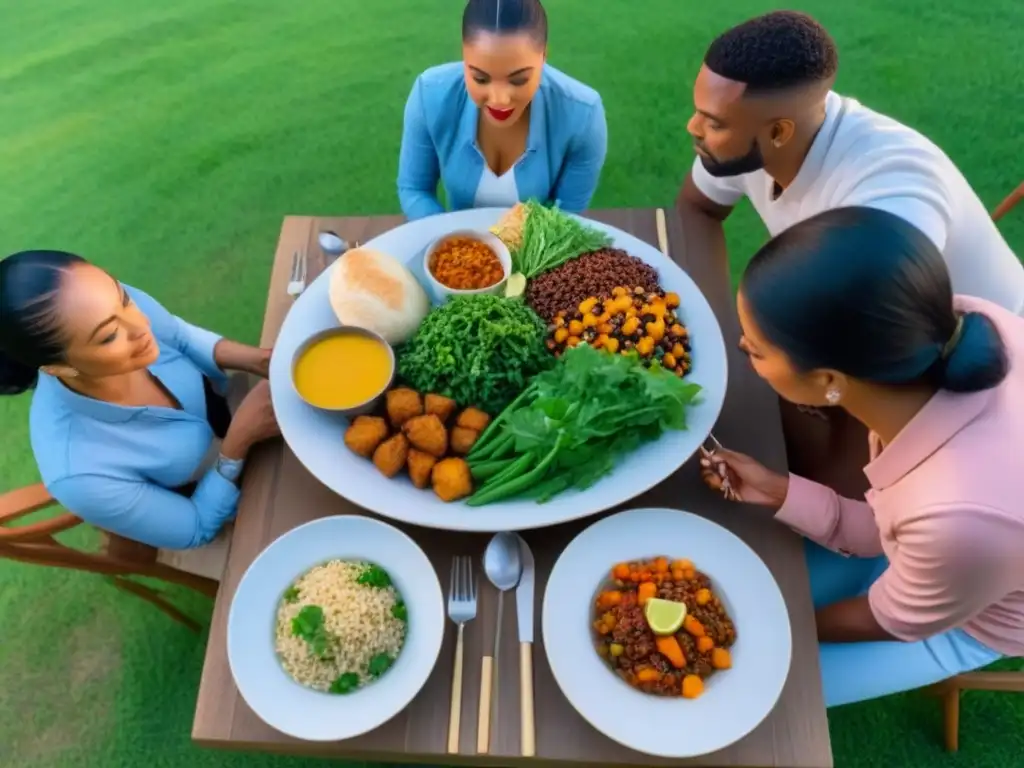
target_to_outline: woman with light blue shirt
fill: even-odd
[[[229,341],[174,316],[147,294],[123,285],[106,272],[75,255],[58,251],[25,251],[0,261],[0,394],[14,395],[34,388],[30,412],[30,439],[42,479],[50,494],[69,511],[101,529],[159,548],[186,549],[209,543],[225,523],[234,517],[239,496],[238,481],[249,449],[257,442],[279,434],[265,380],[248,394],[232,418],[221,394],[227,382],[225,371],[236,370],[266,376],[270,352]]]
[[[597,186],[607,150],[607,129],[603,105],[597,92],[547,64],[547,17],[539,0],[469,0],[462,19],[463,61],[433,67],[418,77],[406,104],[398,176],[398,190],[402,210],[410,221],[445,211],[438,198],[438,181],[443,183],[450,210],[480,207],[507,207],[532,198],[559,205],[564,211],[581,212],[587,208]]]

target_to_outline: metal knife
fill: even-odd
[[[534,757],[536,752],[535,735],[533,671],[532,651],[534,638],[535,582],[535,562],[530,548],[522,537],[518,536],[523,569],[521,578],[516,591],[516,603],[520,650],[521,754],[525,757]]]

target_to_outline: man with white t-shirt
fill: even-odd
[[[826,209],[848,206],[869,206],[889,211],[921,229],[943,252],[955,292],[987,299],[1019,314],[1024,314],[1024,269],[994,224],[981,201],[952,161],[935,145],[916,131],[831,91],[839,59],[833,39],[810,15],[782,10],[757,17],[726,31],[710,45],[693,89],[696,110],[687,127],[694,140],[697,157],[676,204],[689,227],[704,228],[694,239],[721,237],[721,224],[741,197],[748,196],[772,236]],[[851,443],[833,434],[806,441],[802,451],[793,444],[805,436],[806,427],[790,408],[783,408],[791,466],[795,453],[830,462],[836,445]],[[866,457],[866,439],[855,452]],[[854,441],[864,434],[853,426]],[[856,482],[865,482],[858,470]],[[830,420],[843,422],[838,413]]]

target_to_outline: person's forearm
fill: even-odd
[[[228,371],[237,371],[265,376],[269,365],[270,351],[247,345],[227,339],[220,339],[214,349],[214,361],[221,370]]]
[[[675,205],[681,219],[686,239],[686,251],[689,255],[687,267],[691,271],[696,267],[708,265],[712,270],[729,272],[726,242],[723,221],[711,215],[680,195]],[[695,259],[700,259],[700,264],[694,264]]]
[[[816,623],[819,642],[842,643],[851,642],[896,641],[897,639],[880,626],[871,609],[868,597],[864,595],[841,601],[816,610]]]

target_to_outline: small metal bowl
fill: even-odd
[[[336,413],[351,418],[373,411],[392,384],[396,373],[396,361],[393,347],[379,335],[370,330],[355,326],[341,326],[320,331],[311,336],[298,346],[292,359],[291,370],[292,386],[298,396],[310,406],[326,412]],[[314,345],[322,340],[342,335],[357,335],[372,339],[383,345],[387,351],[390,363],[390,373],[380,391],[367,400],[346,408],[330,408],[308,401],[295,383],[296,367],[302,355]]]
[[[424,255],[423,270],[432,292],[437,301],[444,302],[451,296],[487,294],[500,294],[512,271],[511,256],[507,247],[497,236],[490,232],[475,230],[456,230],[439,237],[428,246]],[[431,260],[435,252],[448,240],[460,237],[475,240],[487,245],[497,256],[502,267],[503,275],[499,281],[489,286],[478,289],[454,289],[445,285],[435,278],[431,269]]]

